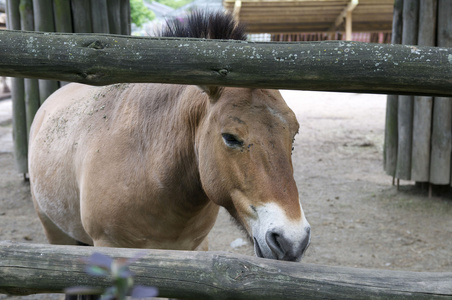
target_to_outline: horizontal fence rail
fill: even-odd
[[[319,299],[405,299],[411,297],[418,299],[444,299],[452,297],[452,272],[443,273],[376,270],[324,266],[301,263],[285,262],[231,254],[224,252],[197,252],[162,250],[147,250],[148,254],[130,267],[135,274],[134,283],[158,287],[160,297],[171,297],[187,299]],[[86,276],[81,258],[89,256],[95,251],[114,257],[131,258],[143,249],[102,248],[15,243],[4,241],[0,243],[0,293],[20,295],[35,293],[59,293],[66,287],[83,285],[105,287],[110,284],[102,277]]]
[[[104,85],[122,82],[149,82],[265,88],[401,94],[415,94],[452,96],[452,48],[446,48],[336,41],[324,42],[273,43],[177,38],[150,38],[96,34],[71,34],[13,31],[0,31],[0,75],[5,76],[63,80],[98,85]]]

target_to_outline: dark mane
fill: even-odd
[[[184,37],[195,38],[218,39],[246,40],[245,26],[235,21],[233,17],[230,13],[216,12],[212,13],[212,12],[195,11],[183,19],[175,19],[167,20],[166,28],[163,29],[160,36],[165,37]]]

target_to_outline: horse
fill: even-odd
[[[207,235],[214,225],[221,205],[245,231],[254,245],[256,257],[288,261],[300,261],[310,242],[310,226],[303,211],[293,173],[292,154],[294,138],[300,128],[296,117],[277,90],[228,87],[183,85],[149,83],[133,84],[117,84],[100,87],[71,83],[58,90],[45,101],[35,116],[30,132],[29,153],[29,175],[33,203],[50,244],[184,250],[208,250]],[[170,21],[163,35],[172,36],[226,39],[247,39],[244,30],[228,13],[195,13],[185,21]]]

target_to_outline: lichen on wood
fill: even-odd
[[[158,287],[160,297],[191,299],[272,299],[399,299],[444,299],[452,296],[452,272],[415,272],[380,270],[372,270],[344,267],[336,267],[302,263],[279,261],[221,252],[199,252],[147,249],[148,254],[130,267],[135,276],[133,281],[137,284]],[[121,257],[128,258],[133,257],[144,249],[134,249],[46,245],[4,242],[0,242],[0,293],[24,294],[50,292],[61,292],[65,287],[84,285],[106,287],[109,283],[102,277],[85,276],[82,258],[90,256],[94,251],[116,258]]]
[[[438,95],[446,96],[451,95],[452,63],[449,58],[452,54],[452,49],[448,48],[374,44],[338,41],[324,42],[272,43],[259,43],[240,41],[212,40],[177,38],[154,38],[132,37],[98,34],[67,34],[1,31],[0,36],[0,75],[65,80],[97,85],[104,85],[123,82],[150,82],[266,88],[383,93]],[[99,47],[88,47],[95,42]]]

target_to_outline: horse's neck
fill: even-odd
[[[147,85],[141,93],[147,95],[140,100],[138,118],[142,122],[140,128],[143,138],[141,139],[142,147],[146,154],[149,164],[148,168],[154,168],[158,166],[158,174],[162,187],[173,189],[175,194],[183,192],[187,199],[195,205],[204,203],[208,200],[202,189],[199,173],[195,147],[195,136],[198,125],[206,113],[206,99],[196,87],[190,86],[166,85]]]

